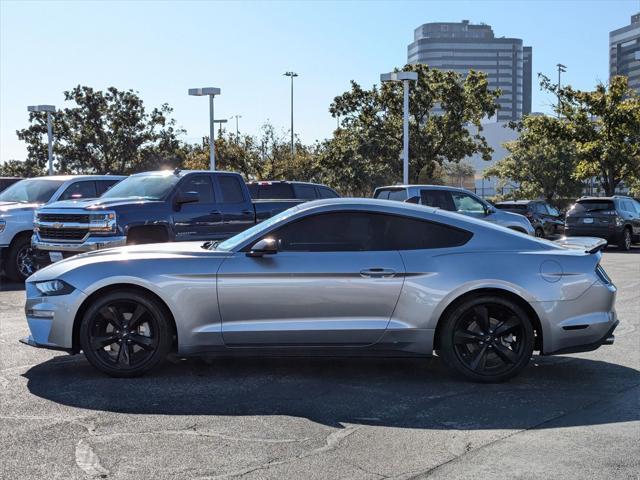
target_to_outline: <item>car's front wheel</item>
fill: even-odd
[[[141,375],[151,370],[164,360],[170,350],[173,339],[173,332],[170,320],[165,308],[155,299],[150,296],[136,292],[116,291],[100,297],[87,309],[80,327],[80,343],[87,360],[96,368],[109,375],[117,377],[132,377]]]
[[[632,234],[630,229],[628,228],[624,228],[623,233],[619,246],[622,250],[627,251],[631,250],[632,244]]]
[[[439,352],[446,364],[457,372],[472,380],[486,383],[506,381],[519,373],[528,363],[533,351],[534,343],[534,331],[527,314],[515,303],[505,298],[493,296],[481,296],[465,301],[456,307],[445,319],[439,335]]]

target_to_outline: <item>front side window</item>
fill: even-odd
[[[465,193],[452,192],[453,201],[455,205],[456,211],[463,213],[484,213],[484,205],[480,201]]]
[[[454,211],[455,207],[451,199],[451,195],[448,191],[444,190],[428,190],[424,189],[420,191],[421,200],[421,204],[424,205],[435,207],[445,210]]]
[[[40,204],[48,202],[53,195],[64,182],[58,180],[36,179],[27,179],[15,183],[0,193],[0,202],[35,203]]]
[[[214,203],[214,195],[210,179],[208,175],[190,175],[180,186],[180,193],[192,192],[196,192],[199,198],[198,202],[193,203],[200,203],[205,204]]]
[[[320,198],[339,198],[339,196],[336,192],[331,189],[327,187],[318,187],[318,190],[320,194]]]
[[[410,250],[452,247],[464,244],[472,235],[468,232],[444,225],[414,218],[376,213],[360,212],[337,212],[312,215],[288,224],[267,235],[277,240],[279,251],[315,252],[376,251],[399,250]]]
[[[93,198],[97,197],[97,195],[94,181],[85,181],[81,182],[76,182],[71,185],[64,191],[60,197],[60,200],[72,200],[86,198]]]

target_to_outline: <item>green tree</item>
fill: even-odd
[[[475,174],[475,170],[473,166],[469,163],[464,161],[458,162],[446,162],[442,165],[445,173],[448,178],[449,182],[453,183],[455,186],[462,187],[465,179],[469,177],[473,177]]]
[[[431,177],[436,167],[445,161],[456,162],[479,152],[484,159],[490,159],[492,151],[482,135],[481,119],[495,114],[497,107],[496,99],[501,92],[489,90],[486,74],[472,71],[464,78],[454,72],[431,69],[425,65],[406,65],[403,69],[418,72],[418,81],[411,84],[410,99],[410,181],[415,182],[419,176]],[[352,192],[368,192],[377,184],[395,182],[402,177],[402,140],[403,86],[400,82],[385,83],[379,88],[375,86],[369,91],[352,81],[351,90],[335,98],[330,107],[330,114],[341,119],[340,126],[326,146],[323,163],[331,169],[336,182]],[[432,111],[439,106],[443,114],[436,114]],[[475,127],[478,133],[473,133],[469,127]]]
[[[509,154],[484,172],[485,178],[497,177],[500,187],[515,181],[518,186],[509,196],[517,198],[533,198],[542,197],[550,203],[559,198],[574,197],[580,193],[583,184],[575,177],[577,159],[575,143],[568,137],[566,121],[548,116],[527,116],[521,122],[510,125],[520,132],[519,139],[504,144]]]
[[[147,112],[141,98],[133,91],[121,91],[111,86],[104,92],[85,86],[78,86],[71,90],[64,92],[65,100],[74,104],[55,113],[53,122],[54,134],[54,169],[60,173],[103,173],[126,174],[144,170],[179,166],[184,159],[186,153],[179,136],[184,132],[176,127],[175,121],[169,117],[173,110],[166,104]],[[46,113],[30,113],[30,126],[17,132],[18,137],[27,144],[28,155],[21,171],[17,163],[6,166],[27,175],[44,174],[47,162],[46,129]]]
[[[602,187],[607,195],[613,195],[617,186],[622,182],[632,184],[640,175],[640,96],[629,88],[627,76],[614,76],[608,86],[601,83],[592,91],[583,91],[575,90],[570,86],[559,88],[546,77],[541,76],[541,86],[559,97],[558,113],[566,122],[568,135],[574,141],[578,160],[575,174],[579,179],[599,178]]]

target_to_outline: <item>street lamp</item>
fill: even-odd
[[[193,88],[188,90],[188,94],[192,96],[209,96],[210,108],[210,121],[209,119],[210,135],[209,139],[210,147],[210,169],[215,171],[215,153],[214,142],[215,138],[214,119],[214,97],[220,94],[221,92],[220,88],[210,87],[205,88]]]
[[[296,77],[299,75],[297,73],[290,71],[284,73],[283,76],[287,76],[291,78],[291,149],[292,159],[295,155],[294,138],[294,130],[293,107],[293,83],[294,77]]]
[[[391,82],[402,81],[404,86],[403,97],[403,184],[409,184],[409,81],[418,81],[418,76],[417,72],[403,71],[398,72],[393,72],[385,74],[381,74],[380,79],[382,83]]]
[[[48,145],[48,175],[53,175],[53,143],[52,120],[52,113],[55,113],[56,110],[54,105],[39,105],[35,106],[28,106],[28,112],[47,112],[47,123]]]
[[[229,118],[231,119],[235,119],[236,125],[236,143],[238,143],[239,135],[239,118],[242,118],[242,115],[235,115]]]
[[[215,125],[215,123],[219,124],[219,134],[221,137],[222,133],[222,125],[223,123],[227,123],[227,119],[216,119],[212,121]]]
[[[567,72],[566,71],[566,66],[560,63],[557,64],[558,75],[557,94],[558,104],[557,109],[558,107],[558,118],[560,115],[560,99],[561,77],[561,73]]]

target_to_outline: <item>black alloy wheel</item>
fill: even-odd
[[[531,323],[525,312],[517,305],[509,300],[499,297],[480,297],[464,303],[454,310],[446,320],[440,340],[442,355],[447,364],[468,378],[483,382],[499,382],[511,378],[526,366],[533,352],[534,334]]]
[[[22,236],[13,243],[9,249],[7,256],[6,274],[12,281],[19,282],[24,282],[27,278],[38,270],[38,266],[35,260],[30,237],[26,236]]]
[[[623,250],[627,251],[631,250],[632,242],[632,237],[631,230],[628,228],[624,228],[623,233],[622,242],[620,246]]]
[[[88,360],[93,366],[109,375],[119,377],[131,377],[144,374],[159,364],[167,355],[171,347],[173,335],[166,311],[155,299],[139,293],[113,292],[98,299],[87,311],[81,324],[80,337],[81,346]]]

